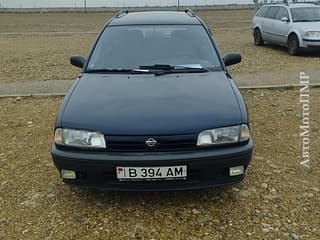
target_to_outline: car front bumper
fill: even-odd
[[[302,40],[301,47],[308,48],[320,48],[320,39],[309,39],[303,38]]]
[[[77,178],[73,180],[66,179],[62,180],[69,185],[74,185],[98,188],[109,190],[140,191],[158,191],[177,190],[196,189],[240,183],[244,178],[245,174],[234,176],[229,176],[229,168],[242,165],[246,169],[251,160],[252,154],[252,140],[250,139],[248,143],[244,145],[213,149],[204,149],[195,151],[181,152],[158,152],[136,153],[123,153],[91,152],[64,150],[60,150],[53,143],[52,148],[52,156],[54,163],[58,170],[65,169],[75,171]],[[116,174],[116,166],[129,167],[148,167],[171,166],[178,166],[187,165],[187,179],[183,180],[136,181],[118,181]]]

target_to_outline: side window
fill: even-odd
[[[281,7],[278,12],[276,16],[277,21],[278,20],[281,20],[282,17],[287,17],[289,20],[289,15],[287,9],[282,7]]]
[[[270,7],[264,6],[260,8],[256,14],[257,17],[264,17],[266,13],[269,8]]]
[[[276,19],[276,16],[280,8],[281,7],[275,6],[271,6],[273,7],[270,7],[265,16],[267,18],[272,19]]]

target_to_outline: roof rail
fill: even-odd
[[[320,5],[320,0],[312,1],[306,0],[308,1],[304,0],[292,0],[292,3],[295,4],[302,4],[306,3],[307,4],[311,4]]]
[[[320,5],[320,0],[314,0],[316,1],[308,0],[291,0],[293,1],[285,0],[269,0],[271,1],[266,1],[268,2],[264,5],[271,5],[280,4],[284,4],[288,6],[291,4],[304,4],[302,3],[311,4]]]
[[[119,11],[114,15],[114,18],[119,18],[129,13],[129,10],[128,9],[124,9]]]
[[[191,17],[196,17],[197,15],[196,14],[192,9],[188,8],[183,11]]]
[[[289,6],[289,4],[288,0],[283,0],[277,1],[271,0],[269,3],[268,1],[266,5],[282,4],[284,4],[288,6]]]

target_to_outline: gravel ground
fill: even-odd
[[[247,102],[255,144],[254,156],[245,180],[239,185],[223,188],[215,188],[196,191],[141,193],[106,192],[68,187],[62,183],[50,157],[50,145],[52,140],[55,115],[62,98],[0,98],[0,240],[15,239],[90,239],[98,240],[117,239],[139,240],[144,239],[214,239],[263,239],[316,240],[320,239],[320,188],[320,153],[319,149],[320,137],[319,121],[320,117],[320,89],[316,88],[311,90],[311,168],[306,168],[300,165],[301,157],[300,131],[301,117],[301,107],[299,103],[299,90],[243,90]],[[19,35],[9,35],[4,33],[59,32],[97,32],[110,17],[111,13],[92,13],[88,14],[0,14],[0,83],[14,83],[38,80],[72,79],[79,72],[68,64],[68,57],[73,54],[86,55],[95,37],[95,34]],[[250,32],[252,11],[232,11],[202,11],[197,13],[211,26],[222,54],[229,52],[240,52],[243,56],[243,62],[230,70],[236,74],[286,71],[295,72],[317,70],[319,62],[319,53],[306,53],[302,56],[294,57],[288,56],[286,49],[272,46],[260,47],[253,46]]]
[[[86,56],[95,38],[95,34],[60,34],[63,32],[98,32],[105,23],[112,15],[112,13],[78,13],[66,14],[60,13],[24,14],[21,13],[17,14],[0,14],[0,63],[2,67],[0,69],[0,83],[17,82],[23,82],[37,80],[46,80],[73,79],[79,70],[69,65],[69,56],[76,54],[80,54]],[[226,10],[224,11],[199,11],[198,14],[210,27],[213,31],[216,40],[222,54],[230,52],[240,52],[243,57],[242,63],[231,68],[232,73],[245,73],[286,71],[291,72],[309,71],[318,69],[320,52],[309,52],[297,57],[289,56],[285,48],[268,45],[264,47],[257,47],[253,45],[251,33],[251,21],[253,10]],[[32,32],[40,33],[55,32],[61,32],[57,35],[7,35],[4,33],[30,33]]]
[[[320,239],[320,192],[319,188],[320,176],[320,153],[319,149],[320,137],[319,121],[320,117],[320,89],[313,88],[311,92],[310,112],[311,116],[311,165],[309,169],[300,165],[301,157],[300,137],[301,109],[299,102],[299,90],[243,90],[247,102],[251,120],[251,128],[255,143],[254,156],[246,178],[241,184],[224,188],[217,188],[195,191],[142,193],[106,192],[68,187],[62,183],[54,166],[49,153],[55,115],[62,98],[0,98],[0,133],[0,239],[92,239],[96,240],[117,239],[139,240],[144,239],[202,239],[206,240],[225,239],[264,239],[315,240]]]

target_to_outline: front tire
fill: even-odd
[[[293,34],[289,36],[287,46],[288,44],[288,51],[290,55],[295,56],[299,54],[300,47],[299,46],[299,41],[296,35],[294,34]]]
[[[264,42],[262,38],[260,30],[257,28],[254,30],[254,43],[256,46],[260,46],[264,45]]]

